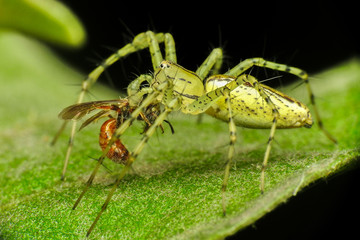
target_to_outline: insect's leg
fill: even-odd
[[[120,173],[115,183],[109,193],[97,216],[89,229],[87,233],[87,236],[89,236],[102,214],[106,209],[112,197],[120,182],[126,174],[131,167],[133,163],[141,152],[142,150],[145,146],[149,139],[153,134],[158,126],[160,126],[165,120],[169,113],[179,106],[179,99],[175,98],[174,98],[165,109],[158,117],[155,121],[145,133],[142,138],[141,142],[137,145],[132,153],[131,153],[129,158],[125,166]]]
[[[207,75],[209,75],[210,71],[213,70],[213,75],[218,73],[222,65],[223,57],[222,49],[218,48],[215,48],[200,66],[196,71],[196,73],[202,80],[206,78]]]
[[[238,76],[244,72],[251,67],[254,66],[262,67],[284,72],[287,72],[296,76],[302,79],[306,85],[310,100],[313,107],[317,122],[319,127],[324,133],[332,142],[337,143],[337,141],[326,129],[323,125],[317,106],[315,103],[315,98],[309,82],[308,75],[306,72],[298,68],[282,64],[274,63],[276,62],[267,61],[261,58],[250,58],[252,59],[247,59],[241,62],[236,66],[224,74],[234,76]]]
[[[227,102],[229,115],[229,124],[230,142],[228,154],[228,158],[226,164],[224,177],[222,187],[222,204],[223,214],[225,217],[226,213],[226,201],[225,195],[229,177],[231,164],[234,155],[235,149],[234,144],[235,146],[236,138],[236,127],[233,118],[231,105],[230,94],[228,94],[227,98],[224,100]]]

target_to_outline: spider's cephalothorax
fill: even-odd
[[[301,78],[306,85],[318,124],[321,129],[331,141],[337,142],[324,128],[319,116],[306,72],[297,68],[257,58],[246,59],[228,71],[223,74],[219,74],[223,60],[222,49],[215,48],[195,72],[190,71],[177,64],[174,39],[170,33],[154,33],[150,31],[137,35],[132,42],[126,45],[108,58],[100,65],[90,73],[82,85],[82,90],[78,99],[78,105],[82,102],[85,93],[105,69],[122,57],[145,48],[149,49],[151,56],[154,73],[153,75],[142,75],[130,83],[127,90],[127,97],[120,101],[126,101],[131,110],[127,110],[127,116],[113,133],[87,182],[86,186],[74,205],[73,209],[75,209],[94,179],[95,175],[114,143],[120,139],[122,135],[135,119],[140,119],[147,123],[142,139],[138,144],[127,156],[125,166],[119,175],[116,182],[109,193],[105,202],[89,230],[88,235],[90,234],[109,202],[118,185],[157,128],[164,122],[171,111],[180,111],[186,114],[196,115],[206,113],[229,124],[230,143],[222,187],[223,201],[223,213],[226,214],[225,201],[225,192],[229,176],[229,172],[234,153],[234,144],[236,140],[236,125],[251,128],[269,128],[270,132],[263,160],[260,179],[260,190],[264,192],[265,172],[276,128],[287,128],[311,127],[313,121],[309,109],[299,101],[261,83],[254,77],[244,73],[254,66],[286,72]],[[164,42],[165,50],[165,58],[163,58],[159,45]],[[71,139],[73,139],[75,126],[74,121]],[[149,87],[144,87],[143,82],[147,82]],[[69,154],[67,154],[66,163],[68,160]],[[211,72],[216,75],[209,76]],[[68,149],[71,149],[71,141]]]

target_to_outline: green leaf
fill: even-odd
[[[56,44],[72,47],[77,47],[82,45],[85,41],[86,35],[82,25],[75,15],[64,5],[61,2],[52,0],[0,0],[0,29],[13,29]]]
[[[360,60],[353,59],[315,76],[311,81],[325,126],[337,137],[339,144],[335,147],[316,126],[310,129],[280,130],[276,132],[276,141],[272,150],[266,175],[265,193],[261,195],[259,190],[260,168],[270,130],[258,130],[238,128],[238,140],[236,146],[235,165],[231,170],[227,194],[228,216],[222,217],[220,189],[223,177],[229,136],[227,124],[205,116],[199,125],[196,118],[175,113],[169,119],[176,130],[173,136],[167,124],[163,135],[160,130],[150,141],[134,165],[134,169],[121,183],[107,209],[89,238],[100,239],[215,239],[223,238],[251,224],[282,203],[293,197],[306,186],[315,181],[350,167],[352,162],[359,158],[359,115],[357,107],[360,99],[358,79],[360,72]],[[61,109],[74,102],[80,89],[78,85],[83,77],[54,56],[50,50],[36,42],[14,33],[10,34],[0,33],[0,80],[1,86],[0,135],[0,239],[74,239],[83,238],[105,199],[121,167],[106,160],[105,164],[112,172],[102,167],[93,184],[76,210],[70,210],[96,162],[92,158],[99,157],[100,151],[97,143],[99,123],[90,125],[77,134],[74,148],[65,183],[59,180],[68,138],[68,131],[61,136],[57,145],[51,148],[50,142],[61,123],[56,116]],[[93,95],[86,100],[114,99],[120,94],[98,84],[91,91]],[[134,124],[122,140],[131,149],[141,138],[142,124]],[[304,102],[308,102],[304,86],[296,88],[289,86],[285,91]]]

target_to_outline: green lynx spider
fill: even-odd
[[[264,192],[265,172],[276,128],[285,128],[311,127],[313,121],[309,109],[302,103],[278,91],[260,83],[253,76],[243,73],[253,66],[267,68],[292,74],[302,79],[306,85],[318,124],[321,129],[332,142],[336,143],[335,138],[323,127],[310,86],[307,73],[301,69],[256,58],[246,59],[222,75],[217,74],[221,68],[223,56],[220,48],[214,49],[207,58],[194,73],[177,64],[174,39],[170,33],[155,33],[148,31],[137,35],[132,42],[126,45],[108,58],[88,75],[87,79],[82,82],[82,90],[78,98],[78,103],[82,103],[85,92],[93,85],[104,70],[122,57],[137,51],[148,48],[150,52],[154,71],[154,75],[142,75],[129,84],[127,97],[131,105],[136,107],[129,118],[119,126],[97,163],[82,192],[72,208],[75,209],[92,183],[99,168],[103,162],[107,152],[114,141],[120,137],[144,109],[151,104],[161,103],[164,109],[144,134],[141,141],[131,153],[129,158],[108,195],[99,213],[86,234],[89,235],[109,203],[118,185],[157,128],[164,122],[171,111],[180,111],[186,114],[191,114],[195,115],[205,113],[229,123],[230,142],[222,187],[222,206],[224,216],[226,212],[225,195],[231,164],[234,154],[234,144],[236,140],[236,126],[252,128],[270,128],[270,133],[262,165],[260,177],[260,191]],[[72,142],[77,124],[73,122],[71,135],[62,178],[64,175],[71,150]],[[164,61],[159,45],[164,42],[166,56]],[[149,87],[140,87],[140,83],[145,81],[149,82]],[[215,75],[208,77],[210,72]]]

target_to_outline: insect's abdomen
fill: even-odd
[[[121,143],[120,139],[119,139],[114,142],[114,143],[109,150],[107,154],[107,157],[116,163],[120,163],[125,164],[127,160],[129,157],[129,153],[125,146]],[[101,127],[99,139],[99,144],[103,151],[104,151],[108,144],[113,134],[116,130],[117,126],[116,125],[116,119],[112,118],[103,123]]]
[[[230,95],[230,100],[233,118],[236,125],[251,128],[271,128],[273,122],[274,116],[272,107],[265,100],[253,86],[242,84],[233,90]],[[263,91],[270,99],[280,114],[277,120],[277,128],[284,128],[311,127],[313,121],[309,109],[304,104],[276,90],[264,85],[259,84]],[[229,117],[228,107],[225,101],[226,97],[221,97],[205,112],[208,114],[224,121],[228,121]],[[206,87],[207,92],[225,85],[227,83],[234,80],[234,78],[226,76],[215,76],[218,78],[211,78],[207,80]]]

